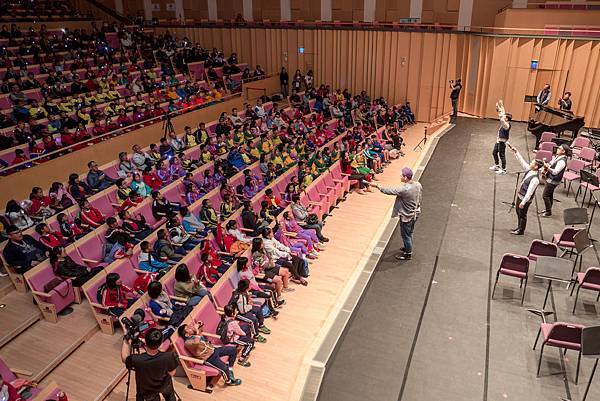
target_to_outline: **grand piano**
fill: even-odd
[[[543,132],[553,132],[558,134],[557,142],[561,141],[568,142],[575,137],[579,131],[584,125],[584,117],[575,115],[570,112],[562,111],[553,107],[536,105],[528,123],[528,131],[535,135],[536,139],[536,149],[539,144],[540,138]],[[559,138],[564,131],[570,131],[570,139]]]

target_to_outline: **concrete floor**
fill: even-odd
[[[327,367],[318,401],[392,401],[418,401],[513,400],[541,401],[565,399],[580,400],[592,368],[592,360],[582,359],[579,385],[574,384],[577,357],[574,351],[562,357],[557,349],[546,348],[540,378],[535,377],[539,350],[532,350],[541,319],[527,312],[527,307],[541,307],[545,292],[545,283],[530,276],[524,306],[520,305],[519,280],[501,276],[493,301],[491,291],[501,256],[507,252],[526,255],[532,240],[538,238],[549,240],[563,229],[562,209],[576,206],[572,193],[567,199],[565,190],[560,186],[554,196],[562,201],[554,205],[554,217],[547,219],[537,217],[538,210],[543,210],[542,187],[538,188],[535,201],[529,211],[529,222],[525,236],[515,237],[509,231],[516,226],[516,217],[502,201],[512,201],[516,175],[509,173],[522,170],[512,153],[507,149],[508,176],[496,176],[487,169],[493,162],[491,154],[498,125],[498,121],[459,118],[456,127],[442,137],[421,179],[424,189],[423,214],[416,225],[413,261],[399,263],[393,257],[402,245],[398,231],[394,234]],[[600,304],[595,302],[596,295],[582,290],[575,316],[571,314],[573,299],[563,284],[555,283],[550,300],[557,313],[549,319],[600,326]],[[525,157],[533,155],[534,138],[527,132],[524,124],[514,123],[510,141]],[[583,268],[600,265],[596,248],[584,256]],[[600,376],[599,372],[587,400],[600,400]],[[600,224],[590,230],[593,237],[600,238]]]

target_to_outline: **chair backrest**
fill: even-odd
[[[511,254],[508,253],[503,255],[500,265],[500,268],[505,268],[511,270],[527,273],[529,269],[529,259],[523,256],[519,255]]]
[[[586,327],[582,329],[581,348],[582,355],[594,358],[600,358],[600,326],[592,326],[590,327]]]
[[[560,322],[555,322],[548,336],[549,338],[553,340],[572,343],[581,344],[581,337],[582,329],[585,327],[582,325]]]
[[[579,136],[575,138],[571,145],[572,148],[583,148],[588,147],[590,143],[590,139],[582,136]]]
[[[557,137],[556,133],[550,132],[543,132],[540,138],[540,142],[544,143],[545,142],[552,142],[553,139]]]
[[[555,144],[552,142],[541,142],[539,146],[539,150],[553,152],[554,150]]]
[[[536,159],[548,162],[552,159],[552,151],[546,150],[538,150],[536,153]]]
[[[586,161],[591,161],[595,160],[596,156],[596,153],[594,149],[587,147],[583,147],[585,148],[582,148],[579,154],[579,158]]]
[[[596,267],[590,267],[586,270],[583,282],[593,284],[600,285],[600,268]]]
[[[574,235],[573,240],[575,244],[575,248],[580,255],[584,250],[589,249],[592,245],[591,241],[588,234],[587,230],[583,229],[581,230],[580,230]]]
[[[560,241],[564,241],[573,242],[574,237],[577,233],[577,232],[581,230],[571,227],[565,227],[561,233],[559,240],[560,243]]]
[[[216,304],[220,307],[224,307],[230,301],[232,293],[234,290],[233,286],[230,281],[230,280],[224,277],[220,277],[222,278],[212,287],[210,291],[212,294]]]
[[[589,220],[588,215],[587,208],[569,208],[563,210],[563,220],[565,225],[569,225],[588,224]]]
[[[10,382],[16,379],[16,375],[12,372],[8,366],[4,361],[4,360],[0,358],[0,374],[6,381]]]
[[[546,241],[536,239],[532,241],[529,251],[528,255],[556,257],[558,253],[558,248],[556,244]]]
[[[579,171],[585,167],[585,162],[582,160],[576,159],[572,159],[568,161],[567,166],[567,170],[573,171],[574,172],[579,173]]]

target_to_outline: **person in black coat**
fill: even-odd
[[[11,225],[6,230],[9,239],[3,251],[3,255],[6,262],[19,274],[23,274],[42,261],[46,259],[45,249],[43,245],[32,237],[28,235],[23,235],[21,230],[17,226]]]

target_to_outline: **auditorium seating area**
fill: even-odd
[[[8,0],[3,2],[0,8],[0,21],[15,22],[44,21],[53,20],[51,21],[70,20],[93,19],[93,15],[89,14],[83,14],[74,9],[70,1],[66,0]]]
[[[220,264],[234,264],[229,233],[224,227],[232,220],[246,232],[256,228],[248,226],[243,214],[249,212],[276,230],[277,238],[296,252],[306,263],[317,256],[317,251],[285,230],[284,212],[290,212],[294,194],[300,196],[299,202],[322,222],[355,186],[362,193],[360,179],[348,180],[347,169],[364,168],[365,179],[372,179],[389,162],[389,150],[402,145],[400,133],[415,121],[408,104],[389,108],[383,98],[371,100],[366,92],[352,96],[348,90],[332,92],[325,84],[316,89],[306,84],[306,91],[294,93],[282,101],[258,102],[245,110],[222,114],[220,119],[171,135],[159,144],[142,144],[129,151],[125,148],[115,161],[98,167],[91,161],[89,174],[73,174],[63,183],[56,183],[47,191],[34,188],[30,199],[24,202],[10,202],[5,213],[5,228],[19,220],[24,234],[48,249],[56,246],[65,247],[65,257],[85,269],[101,268],[102,272],[95,274],[82,286],[57,274],[54,257],[47,259],[47,251],[37,264],[27,269],[16,269],[7,262],[5,267],[17,291],[32,294],[44,320],[59,327],[61,321],[89,310],[103,333],[113,334],[117,318],[102,301],[100,295],[108,274],[117,273],[124,287],[136,288],[136,301],[123,310],[121,317],[131,317],[138,308],[144,309],[153,326],[165,323],[151,313],[145,288],[150,280],[159,280],[171,297],[176,270],[171,261],[159,276],[141,265],[142,244],[147,241],[151,249],[160,241],[165,230],[170,234],[171,222],[157,211],[157,200],[163,198],[177,210],[183,206],[205,226],[202,232],[194,235],[203,241],[177,261],[177,265],[183,264],[209,288],[218,306],[222,307],[233,290],[234,267],[221,271],[218,277],[203,277],[203,255],[208,253]],[[232,66],[244,67],[237,75],[242,79],[260,79],[266,75],[258,67],[253,74],[242,64],[237,64],[235,55],[225,62],[216,50],[208,54],[197,47],[181,50],[188,53],[189,71],[194,77],[205,77],[213,88],[215,80],[232,77]],[[143,215],[143,237],[133,237],[110,245],[115,226],[124,227],[125,220],[136,219]],[[200,383],[194,372],[215,378],[214,370],[187,361],[185,367],[194,388],[206,390],[210,380]],[[217,315],[206,315],[207,302],[200,302],[191,315],[209,320]],[[264,209],[265,200],[277,203]],[[185,357],[185,351],[176,345],[175,350]],[[169,349],[172,342],[166,341],[162,348]],[[267,190],[273,191],[275,198],[268,198]],[[47,226],[49,231],[39,230],[40,224]],[[250,256],[248,250],[235,256]],[[386,128],[396,127],[394,134]],[[103,176],[98,187],[98,175]]]
[[[227,58],[214,48],[212,52],[202,49],[199,44],[192,45],[186,38],[179,39],[168,34],[155,36],[150,30],[104,24],[101,30],[94,25],[91,34],[84,30],[64,30],[50,31],[42,27],[39,32],[32,29],[24,33],[14,26],[5,31],[4,68],[0,69],[4,95],[0,96],[2,111],[0,125],[2,129],[0,159],[3,174],[10,174],[106,139],[142,126],[160,122],[164,114],[175,115],[213,104],[241,92],[242,80],[261,79],[244,72],[248,65],[238,63],[235,53]]]

